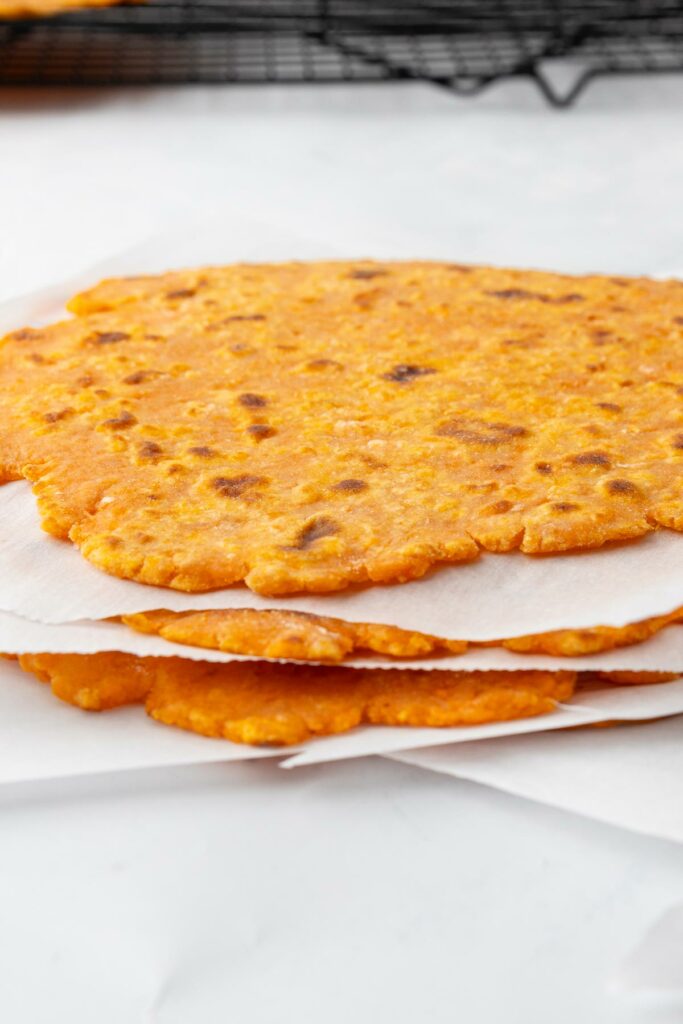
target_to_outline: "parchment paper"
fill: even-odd
[[[683,775],[683,716],[628,727],[592,729],[505,739],[492,743],[477,742],[424,750],[413,750],[392,755],[400,761],[480,783],[653,836],[683,842],[683,801],[681,797],[681,779]],[[639,692],[620,690],[608,697],[631,704],[630,711],[637,718],[645,710],[653,711],[659,699],[667,700],[664,683],[650,689],[646,687],[633,688]],[[607,697],[579,698],[577,703],[605,709]],[[683,684],[673,683],[679,693]]]
[[[643,643],[594,655],[571,659],[539,655],[518,654],[499,648],[473,648],[462,655],[412,659],[391,659],[378,655],[358,656],[345,660],[344,667],[362,668],[469,671],[478,670],[514,671],[523,669],[633,671],[652,671],[683,672],[683,626],[673,625]],[[139,633],[122,623],[82,620],[61,624],[48,624],[22,618],[11,613],[0,612],[0,651],[7,653],[63,653],[90,654],[102,651],[121,651],[142,656],[173,656],[213,662],[248,661],[255,658],[170,642],[158,636]],[[286,659],[255,659],[278,662]]]

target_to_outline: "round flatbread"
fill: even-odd
[[[406,670],[358,670],[346,668],[281,665],[255,662],[209,663],[173,658],[142,658],[126,654],[68,655],[21,655],[20,665],[51,684],[56,696],[87,710],[99,710],[120,704],[145,702],[148,713],[158,721],[205,735],[251,744],[290,745],[317,736],[344,732],[362,723],[440,727],[480,724],[538,715],[552,711],[557,702],[571,698],[576,677],[574,672],[426,672]]]
[[[74,318],[48,328],[19,330],[5,338],[0,350],[0,461],[6,479],[26,477],[34,484],[45,529],[73,541],[94,564],[116,575],[190,592],[243,582],[263,594],[337,590],[354,583],[406,581],[439,563],[473,559],[479,550],[553,553],[638,537],[657,527],[683,529],[683,359],[683,286],[678,282],[562,275],[437,264],[349,262],[225,267],[108,281],[71,301]]]
[[[599,627],[577,630],[562,630],[483,643],[448,640],[384,625],[356,623],[298,612],[264,611],[249,609],[209,610],[193,612],[152,611],[123,616],[122,621],[136,631],[158,635],[171,642],[257,657],[290,659],[302,661],[339,662],[363,650],[397,658],[419,658],[441,653],[461,654],[471,647],[504,647],[512,651],[528,654],[540,653],[560,657],[578,657],[643,642],[665,627],[683,620],[683,607],[668,614],[621,627]]]

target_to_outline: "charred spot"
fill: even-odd
[[[333,484],[332,490],[341,492],[352,493],[358,493],[367,489],[368,485],[366,482],[360,479],[350,478],[341,481],[334,485]]]
[[[507,288],[509,289],[488,290],[484,293],[492,297],[505,300],[538,299],[537,294],[525,289],[515,288]]]
[[[585,296],[579,293],[572,292],[557,296],[538,296],[542,301],[551,304],[561,305],[574,303],[584,301]]]
[[[534,465],[537,472],[543,475],[547,475],[552,474],[553,470],[551,464],[547,462],[538,462]]]
[[[103,399],[107,399],[111,397],[109,391],[102,388],[98,388],[94,390],[95,397],[96,396]]]
[[[351,271],[347,276],[352,279],[359,280],[370,280],[388,275],[388,271],[386,269],[376,268],[358,268]]]
[[[195,446],[188,449],[188,453],[204,458],[208,458],[212,457],[216,454],[215,450],[207,446]]]
[[[577,302],[584,300],[584,296],[578,293],[569,293],[562,295],[554,296],[535,292],[519,288],[511,288],[507,289],[485,291],[487,295],[505,300],[534,300],[549,304],[559,305]]]
[[[444,269],[451,271],[462,273],[471,273],[473,269],[471,266],[454,263],[449,263],[444,265]]]
[[[287,550],[297,550],[301,551],[306,550],[311,547],[313,543],[323,538],[337,534],[339,531],[339,527],[333,520],[328,517],[321,517],[312,520],[301,528],[295,539],[294,543]]]
[[[619,277],[609,277],[610,282],[620,287],[628,287],[630,283],[629,281],[623,278]]]
[[[679,433],[674,436],[672,443],[675,450],[683,450],[683,433]]]
[[[569,502],[554,502],[551,506],[553,510],[558,512],[565,513],[571,512],[577,510],[579,506],[573,503]]]
[[[410,364],[398,364],[390,371],[381,375],[382,379],[394,382],[401,383],[410,382],[418,377],[429,375],[436,373],[436,369],[429,367],[422,367]]]
[[[599,363],[586,364],[586,368],[589,372],[594,373],[605,369],[605,365],[604,361]]]
[[[633,386],[634,382],[633,380],[625,380],[621,381],[619,386],[623,388],[627,388]]]
[[[247,433],[257,441],[260,441],[274,436],[277,432],[273,427],[267,424],[251,424],[247,429]]]
[[[30,361],[36,364],[44,364],[46,360],[42,355],[36,352],[32,352],[27,355],[27,357]]]
[[[267,404],[267,400],[262,396],[252,393],[243,393],[238,396],[237,400],[240,405],[246,408],[264,408]]]
[[[143,383],[147,379],[149,375],[148,371],[141,370],[133,373],[123,378],[123,383],[130,385],[137,385]]]
[[[592,343],[597,347],[601,347],[607,344],[613,336],[611,331],[604,329],[596,329],[591,332]]]
[[[130,339],[130,334],[120,331],[111,331],[107,332],[95,332],[86,339],[87,343],[98,345],[107,345],[119,343]]]
[[[132,426],[137,423],[136,417],[127,411],[123,411],[116,417],[103,421],[102,426],[103,426],[113,429],[124,429]]]
[[[13,341],[19,341],[34,340],[40,337],[40,332],[31,328],[23,328],[14,332],[9,335],[9,339]]]
[[[616,403],[610,402],[595,402],[596,407],[600,408],[606,411],[611,412],[618,413],[622,411],[622,407]]]
[[[316,370],[330,368],[335,368],[339,369],[343,368],[341,364],[333,359],[325,358],[321,358],[319,359],[314,359],[306,364],[306,368],[312,370]]]
[[[85,374],[76,379],[77,386],[85,388],[92,386],[94,384],[95,380],[92,374]]]
[[[142,444],[139,449],[139,455],[144,458],[154,459],[162,455],[162,448],[156,442],[148,441]]]
[[[503,472],[511,467],[508,464],[499,463],[491,465],[491,470],[494,472]]]
[[[675,316],[673,319],[673,323],[683,326],[683,316]]]
[[[46,423],[55,423],[63,420],[73,413],[73,409],[69,407],[59,410],[45,413],[43,418]]]
[[[528,436],[528,431],[524,427],[502,423],[488,423],[476,420],[472,421],[454,419],[438,427],[436,431],[437,436],[452,437],[465,443],[495,446],[508,443],[520,438]]]
[[[265,321],[266,317],[262,314],[235,314],[223,319],[222,324],[227,324],[235,322],[254,322]]]
[[[222,496],[230,498],[239,498],[246,492],[252,488],[266,483],[265,478],[256,475],[248,474],[243,474],[233,477],[217,477],[211,482],[211,486]]]
[[[587,466],[596,466],[605,468],[609,468],[611,464],[610,460],[604,452],[595,451],[593,452],[585,452],[577,454],[571,458],[572,463],[576,465]]]
[[[166,298],[170,300],[190,298],[196,294],[196,289],[190,288],[179,288],[166,293]]]
[[[618,478],[607,481],[606,486],[609,493],[616,495],[635,495],[639,493],[637,486],[630,481],[625,479]]]

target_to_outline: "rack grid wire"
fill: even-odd
[[[567,107],[593,78],[603,75],[683,71],[683,2],[677,0],[482,0],[250,0],[148,0],[144,3],[74,11],[47,18],[22,18],[0,22],[0,86],[132,86],[195,83],[221,84],[379,82],[394,80],[423,80],[462,95],[472,95],[501,78],[524,77],[534,81],[551,104]],[[556,68],[563,67],[561,89]]]

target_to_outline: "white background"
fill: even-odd
[[[368,760],[285,772],[270,762],[144,772],[0,789],[0,1007],[11,1024],[152,1022],[162,1024],[269,1024],[274,1021],[512,1024],[574,1024],[579,1021],[668,1024],[683,1019],[681,998],[607,991],[609,975],[649,923],[683,894],[682,849],[407,766]],[[4,94],[0,97],[0,297],[7,298],[69,274],[159,230],[230,207],[246,215],[282,218],[344,241],[374,231],[389,242],[420,231],[424,255],[569,269],[660,273],[682,271],[683,78],[596,83],[574,111],[552,112],[529,86],[518,83],[466,102],[421,86],[302,89],[194,89],[120,93]]]

